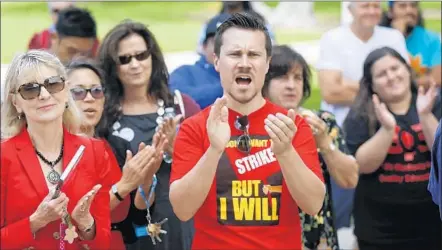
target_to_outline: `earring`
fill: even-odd
[[[21,121],[22,115],[22,113],[19,113],[18,117],[17,115],[19,121],[20,119]]]
[[[69,104],[70,103],[66,102],[65,107],[67,110],[69,108]]]

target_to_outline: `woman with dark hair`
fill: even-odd
[[[137,218],[132,214],[137,211],[130,212],[128,217],[128,212],[131,205],[131,210],[135,210],[134,205],[129,194],[136,189],[143,181],[147,177],[152,178],[153,174],[157,171],[160,165],[162,155],[161,151],[165,143],[165,135],[160,142],[161,130],[157,134],[158,149],[148,146],[134,157],[126,152],[129,148],[129,143],[122,138],[112,135],[107,136],[107,140],[112,147],[112,151],[115,155],[121,170],[118,169],[113,173],[115,182],[114,185],[115,189],[110,191],[110,206],[112,213],[112,223],[111,227],[112,231],[112,249],[125,249],[124,243],[129,244],[134,243],[137,239],[131,222]],[[102,117],[104,106],[104,86],[103,88],[104,75],[102,71],[94,61],[86,58],[77,58],[68,65],[67,74],[70,90],[76,105],[82,113],[81,128],[81,132],[90,137],[98,138],[95,132],[95,128]],[[138,192],[135,199],[141,199],[140,194]],[[116,189],[119,193],[114,193]]]
[[[355,193],[354,208],[355,230],[360,250],[371,249],[382,250],[403,249],[441,249],[441,227],[438,210],[427,191],[431,162],[431,149],[441,112],[441,105],[434,82],[427,91],[421,86],[418,90],[413,82],[411,70],[404,58],[394,49],[384,47],[375,50],[368,55],[363,65],[363,75],[358,96],[344,123],[347,145],[350,151],[354,155],[360,167],[360,177]]]
[[[191,223],[182,223],[175,215],[169,202],[169,182],[173,149],[177,126],[182,119],[191,116],[199,111],[199,106],[189,97],[176,91],[171,93],[168,87],[169,74],[162,53],[154,36],[143,24],[128,20],[114,27],[105,37],[99,52],[99,61],[105,74],[106,98],[104,108],[103,117],[99,124],[98,135],[106,138],[111,134],[124,139],[129,142],[131,152],[136,153],[140,143],[151,144],[156,131],[163,128],[168,144],[165,149],[163,160],[157,173],[158,183],[155,190],[155,201],[150,211],[152,215],[152,222],[158,222],[166,218],[169,220],[163,226],[167,234],[161,235],[162,243],[156,243],[155,249],[189,249],[191,242]],[[138,229],[136,229],[139,240],[136,245],[128,246],[129,249],[140,247],[144,249],[153,249],[153,241]],[[142,203],[134,203],[138,209],[145,210],[146,206]],[[146,180],[143,190],[148,190],[152,180]],[[148,221],[144,220],[143,228]],[[143,211],[145,216],[147,211]]]
[[[330,189],[330,178],[333,177],[339,185],[345,188],[354,188],[358,180],[358,166],[354,158],[346,154],[347,149],[343,140],[343,135],[332,114],[324,111],[313,112],[301,107],[302,102],[306,100],[310,95],[311,91],[310,81],[311,75],[310,69],[304,58],[298,53],[287,46],[274,46],[269,69],[265,81],[262,94],[272,102],[287,109],[295,109],[303,116],[310,125],[313,131],[320,156],[320,160],[324,175],[327,190],[324,202],[323,208],[317,216],[313,217],[301,211],[301,217],[303,228],[303,242],[304,246],[310,249],[318,249],[321,242],[334,250],[339,249],[337,237],[337,232],[333,222],[333,218],[332,201]]]

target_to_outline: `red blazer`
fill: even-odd
[[[0,249],[21,249],[25,248],[38,249],[59,249],[59,228],[60,220],[50,223],[35,234],[35,239],[31,232],[29,218],[31,214],[35,212],[38,206],[49,191],[28,133],[24,128],[20,134],[1,143],[1,215],[0,220],[1,232]],[[114,155],[108,153],[107,147],[103,141],[88,138],[74,135],[64,129],[64,145],[63,168],[64,170],[80,145],[84,145],[86,147],[82,158],[76,168],[72,171],[62,187],[62,191],[69,197],[68,212],[71,213],[78,201],[96,184],[102,184],[102,187],[96,196],[91,207],[91,213],[95,220],[96,226],[96,237],[90,241],[81,241],[78,237],[72,245],[65,241],[65,249],[109,249],[111,240],[110,223],[109,190],[114,182],[112,169],[118,168]]]

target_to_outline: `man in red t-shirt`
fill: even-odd
[[[170,199],[176,216],[185,222],[194,216],[195,232],[192,249],[301,249],[301,228],[298,210],[298,206],[307,213],[314,215],[321,209],[325,193],[325,189],[314,138],[308,124],[292,110],[288,111],[265,100],[261,94],[271,55],[271,41],[265,26],[258,19],[246,14],[235,14],[218,27],[215,39],[215,68],[220,74],[225,95],[211,106],[183,122],[176,138],[171,176]]]

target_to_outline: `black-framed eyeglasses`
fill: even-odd
[[[147,51],[144,51],[134,55],[128,55],[118,56],[119,63],[122,65],[124,65],[129,64],[132,60],[132,58],[134,58],[138,61],[143,61],[147,59],[150,55],[150,51],[149,50],[145,50]]]
[[[104,88],[101,86],[95,86],[91,88],[77,87],[75,87],[70,90],[74,100],[78,101],[83,100],[85,99],[88,93],[90,93],[93,98],[96,99],[100,99],[104,97]]]
[[[244,153],[249,154],[251,150],[251,139],[248,133],[249,123],[248,116],[246,115],[244,116],[238,117],[235,122],[235,128],[243,132],[243,134],[237,138],[236,142],[237,146],[237,149]]]
[[[41,92],[41,88],[44,87],[50,94],[54,94],[59,92],[63,90],[65,86],[65,81],[64,77],[60,76],[53,76],[44,80],[43,84],[35,82],[32,82],[21,85],[16,92],[11,92],[14,93],[19,93],[24,100],[29,100],[37,98],[40,94]]]

